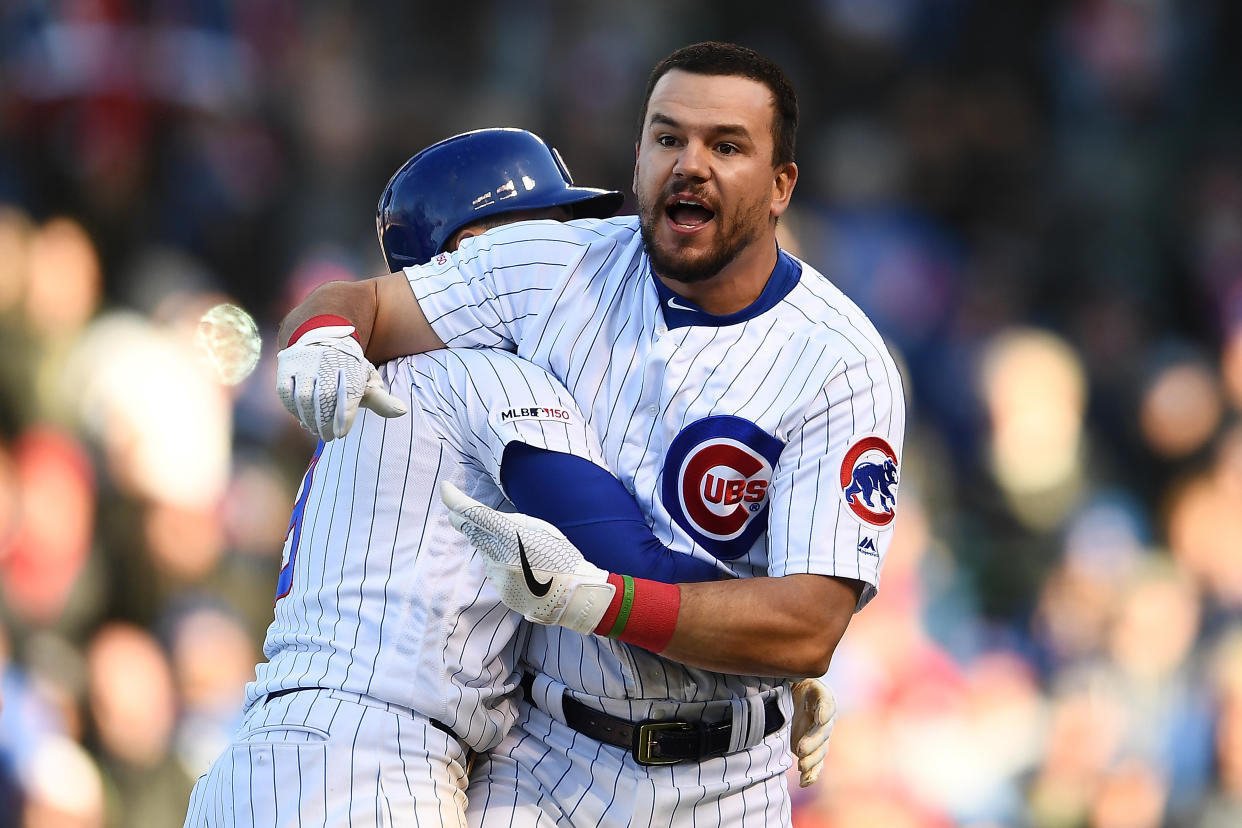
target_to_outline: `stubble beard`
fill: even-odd
[[[659,276],[684,284],[699,283],[713,278],[737,257],[740,252],[759,237],[762,229],[759,223],[732,222],[732,231],[720,225],[722,236],[721,241],[704,254],[696,257],[689,257],[676,250],[662,249],[655,238],[655,224],[665,216],[663,195],[656,204],[647,203],[644,198],[639,197],[639,211],[641,236],[653,270]],[[713,220],[722,221],[719,212]]]

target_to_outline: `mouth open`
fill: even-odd
[[[700,200],[691,196],[678,195],[670,199],[666,205],[666,213],[673,225],[682,231],[691,232],[699,229],[711,221],[715,216],[715,212],[710,209]]]

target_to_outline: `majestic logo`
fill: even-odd
[[[552,582],[551,577],[545,582],[541,582],[536,578],[528,560],[520,534],[518,534],[517,538],[520,563],[524,579],[527,587],[534,596],[543,597],[549,592]]]
[[[899,484],[898,462],[895,452],[886,440],[878,436],[872,435],[860,439],[851,446],[843,458],[840,473],[843,500],[851,512],[860,520],[869,525],[883,527],[891,524],[895,516],[896,489]]]
[[[857,552],[878,557],[878,551],[873,541],[870,537],[864,537],[857,545]]]
[[[769,489],[776,462],[783,447],[781,442],[747,420],[730,416],[715,416],[696,421],[684,429],[671,443],[663,470],[662,501],[673,520],[710,553],[724,561],[744,556],[766,527]]]

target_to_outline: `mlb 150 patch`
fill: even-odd
[[[566,409],[554,407],[532,405],[528,407],[512,407],[498,411],[499,421],[503,423],[519,420],[544,420],[565,423],[573,422],[573,415]]]

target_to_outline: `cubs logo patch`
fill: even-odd
[[[875,434],[857,440],[845,453],[840,470],[840,483],[844,502],[852,514],[867,525],[882,527],[888,526],[895,518],[896,491],[899,484],[899,473],[897,455],[887,441]]]
[[[747,420],[731,416],[714,416],[697,421],[683,429],[672,442],[665,460],[662,484],[662,500],[671,517],[704,548],[719,559],[730,560],[743,556],[767,526],[768,489],[783,443]]]

